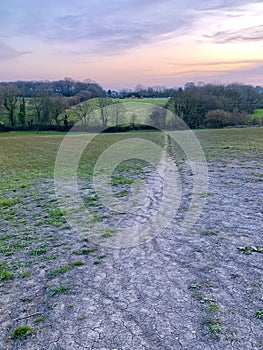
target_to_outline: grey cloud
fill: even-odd
[[[234,43],[241,42],[258,41],[262,41],[263,39],[263,25],[259,25],[261,26],[256,26],[252,28],[248,28],[240,30],[237,32],[224,31],[215,33],[211,36],[204,36],[206,37],[217,43]]]
[[[192,16],[184,17],[172,11],[164,16],[160,16],[160,14],[155,7],[150,9],[145,4],[129,15],[130,9],[125,7],[109,13],[103,13],[103,16],[94,17],[92,13],[87,12],[80,15],[68,15],[58,18],[56,22],[46,33],[46,40],[60,41],[73,45],[77,42],[82,42],[86,47],[86,52],[114,53],[124,50],[129,49],[144,43],[149,43],[153,39],[164,34],[173,33],[179,30],[183,30],[189,27],[189,22]],[[160,10],[164,11],[163,2]]]
[[[27,54],[30,52],[24,52],[18,51],[5,44],[1,42],[0,43],[0,61],[13,59],[25,54]]]
[[[17,5],[19,12],[12,22],[16,24],[16,33],[12,27],[12,35],[24,34],[30,37],[34,37],[46,42],[51,41],[55,44],[64,43],[69,52],[81,52],[107,54],[113,54],[136,47],[142,44],[154,42],[158,45],[158,41],[163,35],[178,36],[191,33],[197,21],[208,11],[216,13],[220,10],[226,10],[235,12],[248,2],[241,0],[212,0],[208,1],[202,0],[196,2],[192,0],[179,1],[169,0],[88,0],[63,1],[59,0],[48,0],[44,2],[40,0],[28,0],[22,7]],[[211,40],[223,40],[223,33],[216,33]],[[249,4],[261,2],[254,0]],[[20,0],[12,0],[18,3]]]

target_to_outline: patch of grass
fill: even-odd
[[[55,296],[67,293],[70,289],[68,286],[61,285],[59,286],[58,286],[54,288],[53,287],[50,291],[50,294],[52,297]]]
[[[75,251],[73,251],[73,254],[78,255],[88,255],[92,253],[96,252],[99,250],[96,248],[85,248]]]
[[[123,197],[127,197],[129,195],[129,191],[127,190],[122,190],[114,194],[116,197],[121,197],[119,198]]]
[[[25,297],[21,298],[21,301],[27,303],[31,302],[32,300],[32,298],[30,297]]]
[[[54,277],[60,274],[62,274],[70,270],[73,267],[70,265],[65,265],[60,267],[59,267],[49,272],[49,276],[52,277]]]
[[[92,264],[97,265],[101,264],[101,261],[97,260],[98,261],[94,261],[94,263]]]
[[[207,307],[207,311],[213,313],[217,311],[218,311],[218,305],[212,302],[213,303],[209,303],[209,305]]]
[[[250,255],[254,252],[261,253],[263,253],[263,248],[259,246],[246,246],[244,247],[238,247],[237,249],[241,252],[245,254]]]
[[[221,321],[220,319],[212,318],[207,318],[204,322],[208,327],[209,329],[211,334],[214,335],[218,336],[222,331],[221,325]]]
[[[46,254],[46,252],[47,252],[45,248],[36,248],[38,249],[34,249],[30,250],[29,254],[33,256],[36,256]]]
[[[134,180],[126,178],[126,177],[120,175],[118,176],[112,176],[111,181],[112,186],[124,185],[131,184],[135,181]]]
[[[7,280],[5,279],[10,279],[14,278],[14,274],[6,269],[4,268],[0,270],[0,281]]]
[[[217,233],[211,230],[205,230],[207,231],[203,231],[201,234],[201,235],[206,236],[217,236]]]
[[[41,316],[37,318],[36,317],[35,323],[38,323],[42,322],[46,320],[46,317],[45,316]]]
[[[100,236],[100,238],[108,238],[112,237],[115,233],[115,231],[111,229],[106,229]]]
[[[21,274],[20,272],[19,277],[24,278],[30,277],[32,274],[32,272],[24,270],[25,271],[21,271]]]
[[[263,309],[255,311],[255,317],[259,318],[257,319],[262,319],[263,321]]]
[[[29,326],[20,326],[16,328],[13,331],[13,338],[17,339],[22,338],[27,336],[32,335],[33,331],[33,329]]]
[[[84,264],[84,262],[80,261],[76,261],[72,263],[72,266],[77,266],[75,267],[79,266],[83,266]]]
[[[19,203],[21,203],[21,199],[17,198],[17,199],[8,198],[4,198],[0,200],[0,207],[9,207]]]
[[[191,283],[188,287],[188,289],[200,289],[202,286],[202,284],[198,282],[193,282],[195,283]]]
[[[106,254],[102,254],[98,256],[98,259],[102,259],[106,258],[107,255]]]

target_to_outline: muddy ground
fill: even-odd
[[[105,248],[88,241],[70,228],[57,209],[54,191],[53,179],[46,179],[9,193],[10,202],[2,203],[1,220],[1,252],[0,349],[55,350],[79,350],[84,349],[117,350],[238,349],[263,349],[263,330],[262,269],[263,255],[262,226],[263,218],[262,205],[263,175],[262,153],[240,153],[232,158],[210,160],[208,164],[209,170],[209,191],[201,195],[206,196],[206,204],[198,221],[188,233],[180,232],[180,224],[191,193],[191,172],[182,166],[181,171],[185,179],[183,201],[177,216],[170,226],[159,235],[148,242],[132,248],[122,249]],[[14,332],[18,326],[29,326],[28,335],[20,336]],[[100,208],[94,204],[98,221]]]

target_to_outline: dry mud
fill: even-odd
[[[263,175],[262,153],[242,153],[230,159],[214,159],[209,161],[209,191],[200,195],[206,196],[206,204],[199,219],[189,232],[181,233],[180,226],[188,206],[192,188],[192,175],[186,164],[182,163],[180,171],[184,181],[183,197],[176,219],[160,234],[149,241],[134,247],[118,249],[104,247],[88,241],[69,227],[62,217],[57,216],[53,180],[47,179],[9,195],[14,198],[20,197],[22,202],[3,210],[1,229],[1,259],[7,269],[13,274],[12,278],[2,278],[0,287],[1,297],[0,302],[1,314],[0,349],[55,350],[79,350],[84,349],[117,350],[238,349],[263,349],[263,320],[256,316],[255,312],[263,309],[262,252],[262,191]],[[17,326],[31,326],[33,334],[14,340],[12,333]],[[158,200],[162,187],[161,181],[157,179],[152,184],[156,193],[149,205],[154,208]],[[106,220],[114,226],[118,225],[118,218],[106,216]],[[104,210],[95,206],[97,212]]]

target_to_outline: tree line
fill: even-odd
[[[67,109],[84,101],[97,97],[102,97],[106,95],[102,87],[97,83],[90,81],[79,82],[67,77],[63,80],[55,81],[32,81],[0,82],[0,129],[10,130],[59,129],[68,129],[70,125],[66,114],[63,114]]]
[[[143,120],[138,116],[132,115],[129,121],[124,119],[125,109],[112,91],[105,92],[97,83],[89,81],[79,82],[69,78],[52,82],[47,81],[41,82],[27,82],[21,81],[9,83],[0,83],[0,130],[68,130],[72,127],[74,122],[79,121],[88,130],[103,129],[110,127],[111,131],[121,129],[117,126],[121,123],[127,124],[123,129],[127,130],[145,127],[141,124],[147,124],[147,120]],[[155,106],[147,117],[151,125],[157,128],[176,128],[176,117],[181,119],[191,128],[216,128],[228,126],[241,125],[251,123],[250,115],[255,109],[263,108],[263,89],[249,85],[237,84],[220,85],[210,84],[195,84],[190,82],[185,84],[184,88],[170,89],[163,87],[144,88],[137,86],[134,97],[161,97],[168,96],[166,105],[162,108]],[[85,101],[96,98],[96,103],[92,104]],[[99,112],[95,118],[94,112],[97,108]],[[172,112],[174,119],[169,115],[168,111]],[[128,93],[126,97],[131,97]]]
[[[180,88],[174,92],[173,96],[168,101],[166,108],[170,109],[175,114],[185,121],[190,128],[197,128],[210,127],[214,128],[234,125],[245,124],[249,122],[249,116],[256,109],[263,108],[263,92],[260,88],[249,85],[238,84],[220,85],[209,84],[198,86],[192,83],[189,83],[185,85],[184,89]]]

